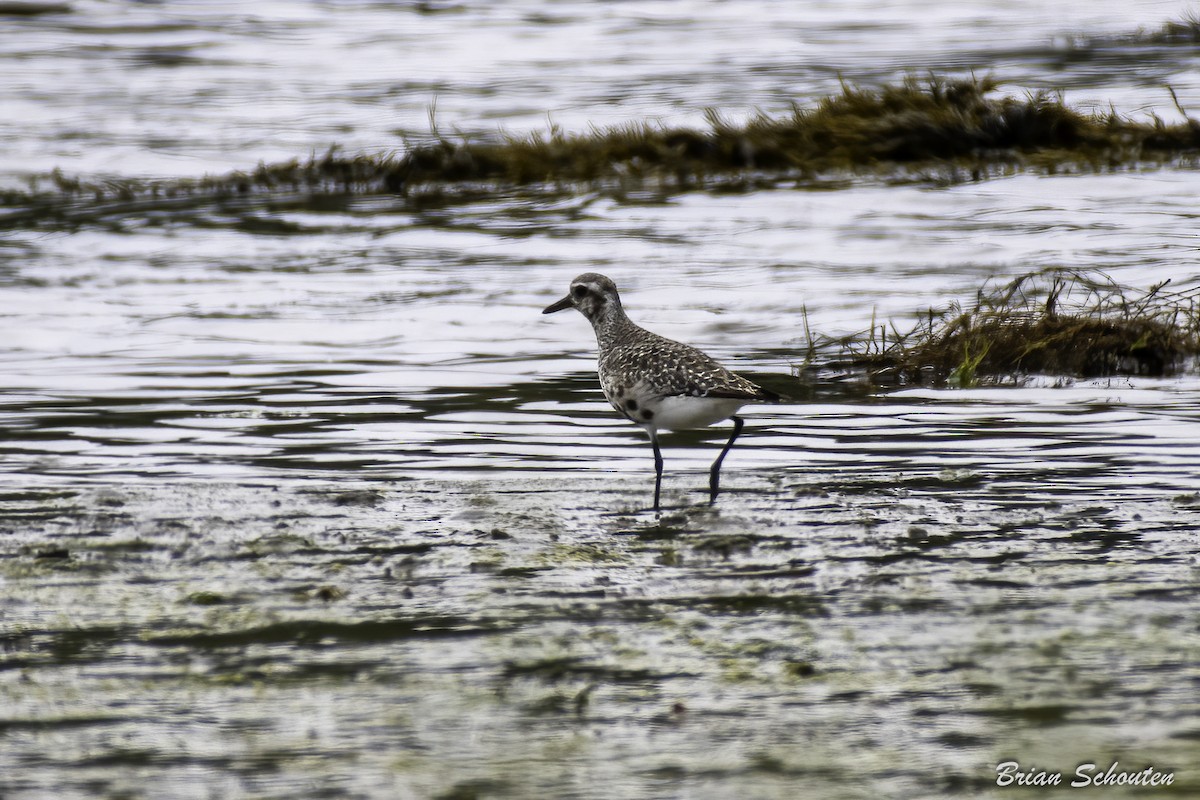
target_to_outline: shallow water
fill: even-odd
[[[553,123],[571,131],[646,119],[703,126],[706,108],[734,119],[761,111],[778,114],[838,91],[841,82],[876,84],[909,75],[991,74],[1013,91],[1063,89],[1071,102],[1176,120],[1180,117],[1164,86],[1174,87],[1184,108],[1200,107],[1197,49],[1111,41],[1185,17],[1190,7],[1176,2],[955,3],[858,1],[808,4],[803,9],[764,0],[718,5],[700,2],[599,3],[526,0],[497,4],[342,2],[259,2],[252,7],[212,2],[127,4],[81,0],[67,13],[0,17],[10,36],[0,37],[0,78],[7,89],[0,131],[7,144],[0,156],[0,174],[43,173],[57,166],[69,173],[180,176],[249,168],[259,161],[287,160],[339,144],[351,151],[387,152],[429,137],[431,110],[441,131],[474,135],[545,130]]]
[[[1200,379],[1031,380],[1020,387],[879,390],[849,380],[794,379],[795,403],[747,409],[748,429],[726,462],[721,500],[706,506],[706,472],[725,430],[666,437],[665,515],[651,515],[652,461],[643,433],[614,417],[596,387],[592,333],[578,314],[540,315],[581,271],[613,275],[635,320],[762,378],[796,372],[811,330],[839,335],[891,320],[904,330],[928,308],[971,299],[980,285],[1044,267],[1099,269],[1132,286],[1196,281],[1197,172],[1168,170],[1064,177],[1021,176],[953,186],[852,182],[834,187],[615,199],[585,192],[555,200],[518,194],[418,210],[395,198],[261,198],[119,212],[72,229],[9,230],[0,244],[0,790],[5,797],[796,797],[987,795],[1003,760],[1071,775],[1081,762],[1173,772],[1178,795],[1198,793]],[[305,155],[332,142],[374,151],[423,135],[433,94],[443,123],[470,132],[595,124],[652,116],[691,123],[712,105],[733,116],[812,101],[846,80],[889,79],[910,69],[994,71],[1020,89],[1055,86],[1136,112],[1168,81],[1186,106],[1197,99],[1196,49],[1119,45],[1067,50],[1066,35],[1119,36],[1178,16],[1172,4],[944,5],[918,16],[910,5],[750,5],[533,3],[482,8],[364,4],[177,5],[76,3],[70,13],[5,19],[21,37],[0,37],[0,68],[10,92],[0,173],[9,184],[32,171],[183,175]]]

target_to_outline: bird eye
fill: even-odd
[[[577,298],[581,298],[587,294],[588,290],[586,286],[582,285],[577,285],[572,288],[572,294]]]

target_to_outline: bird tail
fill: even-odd
[[[771,403],[778,403],[785,402],[786,398],[779,394],[756,384],[758,392],[756,399],[762,402]]]

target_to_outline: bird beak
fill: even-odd
[[[573,306],[572,297],[569,295],[545,308],[542,313],[545,314],[550,314],[569,308]]]

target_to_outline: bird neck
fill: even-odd
[[[606,303],[596,309],[589,319],[593,327],[599,347],[603,349],[616,343],[631,331],[639,328],[627,317],[619,301]]]

